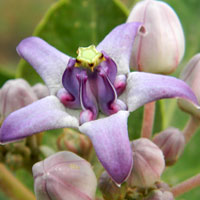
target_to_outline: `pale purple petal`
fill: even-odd
[[[100,51],[104,51],[116,62],[118,69],[118,74],[125,74],[129,72],[129,63],[135,37],[137,33],[138,28],[140,27],[141,23],[137,22],[131,22],[133,23],[128,23],[120,25],[113,29],[96,48]]]
[[[62,77],[63,73],[66,68],[69,58],[70,57],[66,55],[61,52],[43,40],[37,37],[28,37],[20,42],[20,43],[17,47],[17,51],[20,56],[30,63],[42,78],[50,90],[51,94],[55,94],[62,84]]]
[[[125,95],[123,98],[127,100],[128,109],[129,111],[133,111],[135,110],[146,103],[154,101],[165,98],[182,98],[189,101],[194,103],[197,107],[198,105],[197,99],[196,97],[190,88],[186,83],[179,79],[169,76],[154,74],[142,72],[133,72],[129,74],[127,81],[127,86],[125,91]]]
[[[65,108],[55,96],[50,96],[40,100],[12,113],[6,118],[1,127],[0,132],[0,142],[3,143],[11,142],[22,139],[35,133],[38,133],[42,131],[53,129],[68,127],[78,127],[78,121],[75,117],[71,116],[66,112]]]
[[[127,126],[127,119],[129,115],[129,111],[119,111],[119,112],[108,117],[101,119],[85,123],[80,127],[80,131],[89,136],[92,142],[98,157],[100,161],[109,174],[115,182],[119,184],[126,180],[129,174],[132,167],[132,152],[130,146],[128,135]]]

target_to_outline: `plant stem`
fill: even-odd
[[[152,134],[153,126],[154,122],[155,108],[155,102],[150,102],[152,103],[145,104],[144,108],[143,119],[141,134],[141,137],[150,138],[151,138]]]
[[[186,125],[183,131],[184,136],[185,138],[185,142],[188,143],[191,138],[194,134],[198,128],[200,124],[200,123],[199,119],[196,118],[191,116]]]
[[[0,163],[0,187],[4,193],[10,197],[14,200],[36,200],[36,199],[33,193],[20,182],[6,167],[3,163]]]
[[[173,193],[174,197],[176,197],[180,195],[189,191],[198,186],[200,186],[200,174],[197,175],[177,185],[173,187],[172,186],[171,192]]]

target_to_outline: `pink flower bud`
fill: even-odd
[[[145,138],[141,138],[137,140],[136,140],[131,143],[133,154],[133,166],[130,177],[129,176],[128,182],[131,187],[137,186],[138,187],[151,187],[155,182],[159,180],[162,173],[164,169],[165,165],[164,157],[162,152],[154,143],[149,140]]]
[[[195,94],[199,103],[200,103],[200,53],[196,55],[195,55],[188,63],[184,69],[181,74],[181,79],[187,83],[191,88]],[[179,107],[186,112],[187,112],[193,115],[198,118],[200,118],[200,109],[198,109],[191,103],[185,100],[179,99],[178,102]]]
[[[57,145],[58,149],[62,151],[65,150],[75,153],[85,159],[88,160],[91,154],[92,149],[92,144],[89,138],[85,135],[81,134],[77,131],[69,128],[66,128],[65,127],[63,135],[62,133],[57,140]]]
[[[115,182],[111,179],[107,172],[103,172],[99,180],[99,185],[98,183],[99,189],[100,189],[105,200],[115,200],[124,199],[124,198],[126,194],[126,185],[117,186]]]
[[[172,193],[168,191],[154,190],[145,198],[143,199],[146,200],[174,200],[173,194]]]
[[[153,142],[161,149],[164,155],[166,165],[169,166],[174,164],[183,152],[185,144],[185,140],[184,136],[180,130],[172,127],[165,130],[158,134],[153,138]]]
[[[39,99],[43,98],[49,95],[49,91],[46,85],[40,84],[42,83],[39,83],[35,84],[32,88],[34,92],[38,98]]]
[[[21,79],[18,79],[14,80],[10,80],[5,83],[1,89],[0,96],[0,114],[2,118],[4,118],[9,114],[14,111],[27,105],[32,103],[37,100],[37,97],[33,91],[30,85],[25,80]]]
[[[75,154],[71,152],[63,151],[64,152],[59,152],[47,158],[43,161],[37,163],[33,166],[34,184],[34,188],[37,200],[67,200],[65,199],[72,200],[93,200],[95,196],[97,181],[94,173],[89,163],[80,157]]]
[[[173,72],[176,68],[184,55],[185,43],[184,35],[182,27],[178,17],[172,8],[168,4],[161,1],[151,0],[144,0],[136,4],[136,5],[132,10],[128,18],[127,22],[139,21],[143,23],[136,38],[134,43],[132,57],[130,65],[135,69],[141,71],[156,73],[168,74]]]

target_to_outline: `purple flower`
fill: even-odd
[[[197,103],[196,97],[187,85],[182,81],[172,77],[139,72],[130,72],[129,67],[129,60],[131,55],[134,39],[141,24],[139,23],[127,23],[118,26],[109,33],[96,49],[92,46],[79,49],[77,59],[72,58],[62,53],[39,38],[35,37],[30,37],[22,41],[17,48],[19,55],[29,62],[41,76],[48,87],[50,91],[51,95],[36,102],[9,115],[2,125],[0,132],[0,139],[1,143],[12,142],[42,131],[59,128],[70,127],[78,129],[83,133],[90,137],[98,157],[102,164],[114,181],[120,184],[128,177],[132,167],[132,153],[129,141],[127,129],[127,119],[130,112],[147,103],[153,101],[163,98],[168,98],[179,97]],[[100,119],[96,120],[99,116]]]

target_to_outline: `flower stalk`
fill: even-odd
[[[186,125],[183,131],[183,132],[185,139],[186,144],[187,144],[193,135],[194,135],[200,124],[200,123],[199,119],[195,118],[197,117],[191,116]]]
[[[4,192],[10,197],[14,200],[36,200],[36,199],[32,192],[27,188],[15,177],[13,175],[6,167],[3,163],[0,163],[0,169],[1,173],[0,174],[0,187],[3,191]]]
[[[200,186],[200,174],[199,174],[195,176],[173,187],[172,186],[171,192],[173,193],[174,197],[180,196],[181,195],[193,189],[198,186]]]
[[[151,102],[147,104],[146,103],[144,107],[143,120],[141,133],[141,137],[148,138],[150,139],[152,135],[153,126],[154,122],[155,110],[155,102]]]

